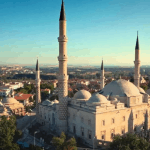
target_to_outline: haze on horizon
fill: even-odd
[[[137,33],[137,29],[139,32],[140,55],[141,65],[148,65],[150,61],[149,59],[150,55],[150,48],[149,43],[150,37],[148,33],[150,33],[150,8],[149,10],[150,0],[141,1],[143,0],[128,0],[124,1],[116,0],[103,0],[99,1],[95,0],[91,1],[90,0],[74,1],[65,0],[65,6],[67,22],[67,31],[68,41],[67,45],[68,55],[68,64],[77,65],[100,65],[103,56],[104,61],[104,65],[127,66],[133,66],[135,57],[135,48]],[[22,1],[18,0],[0,0],[0,7],[1,19],[0,24],[1,28],[0,37],[0,64],[35,64],[38,56],[40,64],[50,64],[48,65],[58,64],[57,55],[58,57],[59,50],[57,37],[59,36],[59,19],[61,3],[61,0],[50,1],[46,0],[43,1],[39,0],[26,0]]]

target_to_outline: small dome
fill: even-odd
[[[2,102],[3,103],[10,104],[19,103],[17,100],[12,97],[7,97],[3,99]]]
[[[79,90],[81,91],[76,92],[74,96],[75,99],[86,100],[87,100],[91,97],[91,93],[85,90]]]
[[[55,103],[59,103],[59,101],[55,99],[53,102]]]
[[[47,100],[46,100],[42,102],[42,105],[46,106],[51,105],[51,101]]]
[[[96,93],[97,94],[93,94],[91,98],[87,101],[88,104],[92,104],[96,105],[103,104],[107,104],[109,102],[106,98],[106,97],[100,94]]]
[[[0,107],[3,107],[4,106],[2,102],[0,102]]]
[[[145,93],[144,89],[140,87],[139,88],[139,92],[141,93]]]

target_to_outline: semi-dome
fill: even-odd
[[[139,92],[141,93],[145,93],[144,89],[140,87],[139,88]]]
[[[100,92],[100,94],[102,94],[106,96],[111,95],[109,96],[113,96],[117,95],[121,97],[131,96],[135,96],[140,95],[139,89],[132,83],[123,79],[118,79],[120,80],[114,80],[110,83],[105,86]]]
[[[42,102],[42,105],[46,106],[51,105],[51,101],[47,100],[46,100]]]
[[[2,103],[9,104],[19,103],[15,98],[11,97],[7,97],[3,99],[2,102]]]
[[[106,97],[98,93],[94,94],[93,94],[91,98],[87,101],[88,104],[92,104],[96,105],[103,104],[107,104],[109,102],[106,98]]]
[[[91,97],[91,93],[85,90],[79,90],[81,91],[76,92],[74,96],[75,99],[86,100],[87,100]]]

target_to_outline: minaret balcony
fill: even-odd
[[[58,56],[58,61],[67,61],[68,59],[68,57],[66,56]]]
[[[68,38],[64,35],[65,36],[58,37],[58,42],[67,42],[68,40]]]
[[[57,78],[60,82],[62,79],[62,81],[66,80],[67,81],[69,77],[68,75],[58,75]]]

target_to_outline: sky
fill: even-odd
[[[68,41],[67,46],[68,60],[68,64],[73,65],[101,65],[102,57],[104,61],[104,65],[134,66],[135,52],[135,47],[137,35],[137,29],[139,32],[140,55],[141,65],[150,65],[150,8],[149,10],[150,0],[108,0],[64,0],[67,23],[67,31]],[[0,24],[0,64],[35,64],[38,56],[39,64],[50,64],[48,65],[58,64],[59,44],[57,39],[59,35],[59,18],[61,6],[61,0],[0,0],[0,17],[1,15]]]

